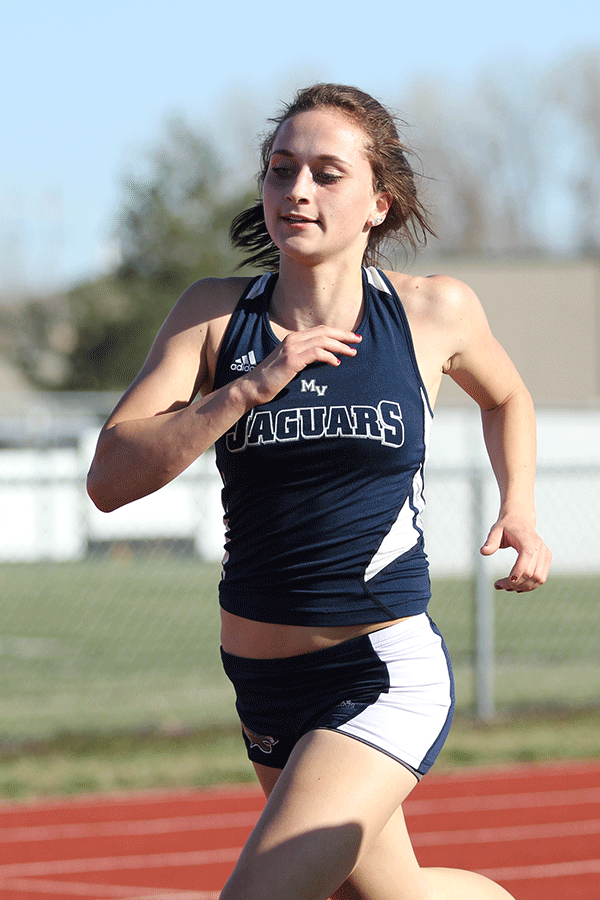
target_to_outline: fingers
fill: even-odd
[[[357,352],[355,345],[363,339],[359,335],[326,326],[319,326],[300,332],[293,332],[287,335],[272,353],[246,377],[256,385],[256,403],[267,402],[275,396],[300,372],[312,363],[321,362],[334,366],[340,365],[340,356],[353,357]]]
[[[331,328],[324,326],[319,327],[289,334],[282,343],[281,347],[287,363],[297,373],[307,366],[314,362],[323,362],[336,366],[340,364],[339,355],[353,357],[357,352],[357,348],[351,345],[361,342],[362,338],[354,333]]]
[[[500,548],[503,534],[503,530],[501,526],[495,525],[491,530],[485,542],[480,551],[482,555],[486,556],[495,553]]]
[[[495,584],[496,589],[511,592],[530,592],[546,582],[552,557],[551,553],[544,543],[538,537],[536,547],[530,547],[521,550],[513,567],[507,578],[499,579]]]
[[[511,592],[526,592],[534,590],[547,580],[552,554],[533,528],[522,521],[502,517],[491,529],[487,539],[480,551],[483,556],[490,556],[499,549],[514,548],[519,554],[508,576],[497,580],[494,585],[496,589]]]

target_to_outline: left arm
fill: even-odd
[[[500,493],[500,508],[498,517],[481,549],[483,555],[491,555],[501,548],[513,547],[517,552],[517,558],[508,576],[497,581],[495,587],[500,590],[523,592],[532,590],[546,581],[551,560],[551,553],[536,532],[536,517],[534,499],[534,487],[536,456],[536,424],[532,399],[511,360],[491,333],[484,313],[475,295],[464,285],[453,281],[448,289],[453,295],[454,321],[462,322],[458,350],[449,360],[445,370],[480,405],[485,443]]]
[[[482,422],[485,441],[491,463],[500,490],[500,507],[499,516],[480,551],[484,556],[491,555],[501,548],[513,547],[519,555],[508,577],[497,580],[495,588],[510,591],[525,591],[532,590],[546,581],[551,558],[550,552],[536,532],[536,518],[534,500],[535,454],[536,443],[535,418],[531,397],[524,385],[511,395],[502,405],[492,409],[482,409]]]

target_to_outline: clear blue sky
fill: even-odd
[[[394,106],[417,78],[427,75],[462,89],[488,67],[499,71],[520,59],[533,68],[549,66],[573,49],[600,45],[600,14],[592,0],[506,0],[502,3],[392,0],[328,2],[324,0],[246,0],[242,3],[200,0],[18,0],[0,14],[3,139],[0,144],[0,294],[9,281],[33,289],[94,274],[107,264],[123,172],[138,167],[146,152],[159,141],[167,116],[180,112],[196,125],[214,131],[224,125],[232,96],[247,96],[247,114],[256,129],[290,91],[308,81],[327,80],[354,83]]]

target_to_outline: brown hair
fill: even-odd
[[[435,234],[429,222],[429,215],[417,196],[414,173],[406,157],[407,149],[400,141],[395,121],[391,113],[370,95],[352,86],[322,83],[314,85],[298,92],[291,103],[285,106],[279,115],[269,120],[274,126],[261,145],[261,168],[258,179],[261,191],[268,167],[274,141],[281,124],[298,113],[315,109],[332,108],[341,111],[363,129],[368,137],[366,153],[372,168],[375,191],[391,194],[392,201],[384,222],[370,231],[363,262],[366,266],[377,263],[381,255],[380,246],[384,240],[394,238],[401,243],[407,242],[413,250],[427,243],[427,236]],[[279,250],[272,241],[266,227],[262,202],[258,200],[254,206],[241,212],[232,222],[230,236],[233,245],[249,253],[245,263],[272,270],[277,269],[279,262]]]

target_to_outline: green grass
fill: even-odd
[[[0,800],[21,800],[86,792],[190,788],[229,783],[255,782],[252,765],[248,762],[238,726],[186,732],[147,732],[107,734],[64,734],[32,747],[23,746],[0,754]],[[497,721],[492,725],[482,726],[460,716],[456,721],[433,771],[440,772],[461,767],[600,758],[600,731],[597,727],[597,710],[560,717],[531,716]]]
[[[119,557],[64,564],[6,565],[0,575],[0,735],[6,737],[16,734],[46,735],[62,729],[115,728],[178,720],[193,714],[194,723],[219,721],[231,698],[220,666],[218,611],[215,597],[219,566],[206,566],[189,559],[132,559]]]
[[[216,588],[220,567],[166,554],[139,556],[125,551],[73,563],[5,564],[0,573],[0,797],[12,799],[87,791],[192,786],[254,779],[235,724],[232,689],[221,672]],[[436,768],[542,760],[600,757],[600,730],[597,725],[600,696],[600,578],[556,578],[529,596],[497,594],[496,611],[498,719],[490,725],[477,725],[470,717],[474,694],[471,584],[461,579],[435,580],[431,614],[444,633],[455,664],[459,714]]]
[[[137,556],[126,551],[73,563],[5,564],[0,573],[0,746],[25,737],[44,739],[63,732],[119,732],[123,730],[222,727],[234,723],[232,692],[222,672],[219,657],[219,632],[216,588],[220,569],[187,556],[177,558],[168,554]],[[534,705],[556,709],[582,707],[600,704],[600,578],[557,578],[531,595],[501,594],[497,596],[497,691],[499,712]],[[445,635],[456,669],[459,707],[464,713],[472,706],[474,693],[472,669],[473,638],[471,589],[468,582],[460,579],[435,580],[431,613]]]
[[[218,784],[254,781],[253,769],[246,756],[239,729],[231,727],[177,734],[142,732],[107,734],[90,733],[64,734],[34,747],[16,747],[0,756],[0,799],[16,800],[90,792],[210,786]]]

